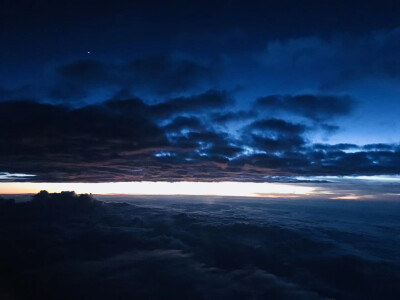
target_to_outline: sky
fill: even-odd
[[[179,182],[167,193],[182,194],[182,182],[221,183],[220,188],[230,195],[228,183],[241,182],[244,190],[258,183],[265,183],[262,194],[275,193],[280,184],[294,186],[308,194],[322,189],[339,197],[361,197],[381,194],[396,198],[400,193],[397,187],[400,173],[400,53],[400,5],[397,1],[192,1],[19,1],[1,0],[0,5],[0,134],[0,192],[38,191],[48,184],[88,183],[101,184],[116,182],[132,184],[132,190],[138,190],[137,182],[159,183],[155,193],[162,193],[163,182]],[[257,187],[248,193],[260,194]],[[201,185],[197,185],[198,191],[207,190]]]

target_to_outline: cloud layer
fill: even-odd
[[[316,121],[328,120],[340,116],[348,115],[352,110],[355,101],[349,97],[322,96],[314,95],[298,95],[294,96],[288,95],[272,95],[270,96],[264,97],[257,99],[256,104],[257,108],[263,108],[275,111],[282,111],[291,113],[306,117]]]
[[[258,99],[255,106],[285,110],[304,116],[305,120],[296,122],[275,118],[257,116],[258,109],[252,115],[237,111],[235,123],[244,125],[231,129],[229,123],[234,116],[224,113],[232,109],[234,98],[229,91],[209,90],[202,93],[187,97],[171,98],[165,101],[150,105],[138,98],[108,101],[78,108],[27,101],[0,102],[0,117],[6,125],[0,129],[1,157],[0,169],[6,172],[38,175],[28,179],[38,181],[126,181],[135,180],[264,181],[267,176],[358,175],[399,174],[400,149],[397,144],[352,145],[348,144],[316,144],[309,141],[309,134],[318,129],[314,124],[322,124],[331,116],[348,114],[351,109],[350,99],[340,97],[303,95],[297,96],[271,96]]]
[[[396,213],[400,208],[397,204],[384,202],[356,203],[329,201],[277,201],[219,198],[135,198],[129,197],[103,198],[111,203],[99,202],[87,195],[76,196],[71,191],[60,194],[49,194],[42,192],[32,202],[18,203],[0,199],[0,241],[5,247],[0,247],[0,292],[12,298],[23,299],[109,299],[124,298],[147,299],[329,299],[349,299],[372,298],[398,299],[400,291],[397,283],[400,279],[398,253],[400,245],[395,237],[398,224]]]
[[[48,70],[48,74],[30,86],[0,88],[0,117],[5,125],[0,130],[0,172],[38,175],[28,179],[38,181],[124,181],[137,180],[262,181],[273,176],[295,176],[388,175],[400,174],[399,141],[395,134],[398,125],[395,119],[398,101],[389,97],[396,91],[398,57],[396,53],[399,30],[395,28],[348,36],[339,34],[324,38],[317,36],[265,40],[265,50],[246,52],[239,54],[203,55],[174,52],[155,55],[145,55],[119,61],[92,59],[73,60],[56,63]],[[379,94],[380,88],[374,85],[383,84],[384,95]],[[368,86],[371,81],[376,89],[371,93]]]

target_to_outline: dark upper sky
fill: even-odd
[[[34,174],[37,181],[206,180],[231,180],[262,181],[275,180],[278,176],[398,175],[400,171],[400,100],[400,3],[395,1],[21,1],[1,0],[0,8],[0,115],[3,125],[0,130],[0,172]],[[3,174],[3,180],[17,180]]]

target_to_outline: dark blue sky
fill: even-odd
[[[398,175],[400,171],[400,102],[398,98],[400,91],[400,4],[396,1],[213,1],[3,1],[0,6],[0,115],[5,125],[0,129],[0,172],[34,174],[37,181],[219,180],[268,181],[274,176]]]

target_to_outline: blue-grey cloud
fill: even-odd
[[[203,112],[207,110],[212,110],[224,108],[230,104],[233,104],[233,100],[230,94],[227,91],[209,90],[205,92],[200,94],[196,94],[189,97],[184,97],[174,98],[150,107],[149,110],[150,114],[156,117],[164,118],[176,114],[181,114],[199,112]]]
[[[392,29],[382,29],[359,35],[337,33],[328,38],[323,38],[316,36],[301,37],[270,41],[267,44],[266,50],[259,56],[259,60],[270,74],[284,80],[283,73],[287,80],[311,82],[313,89],[333,89],[339,87],[347,87],[359,81],[374,79],[378,81],[385,81],[398,80],[400,75],[399,68],[399,58],[396,50],[399,46],[400,27]]]
[[[320,95],[309,95],[305,94],[303,95],[298,95],[294,96],[288,95],[271,95],[257,99],[256,104],[256,108],[261,108],[268,109],[272,111],[281,111],[296,114],[316,121],[320,121],[332,119],[336,117],[348,115],[352,110],[354,106],[354,100],[349,97],[344,97]]]

